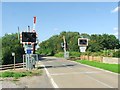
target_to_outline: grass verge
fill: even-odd
[[[76,62],[78,62],[82,64],[84,64],[92,66],[106,70],[111,71],[116,73],[120,73],[120,64],[110,64],[98,62],[94,61],[82,60],[76,60]]]
[[[23,72],[15,71],[8,71],[2,72],[0,73],[0,77],[4,78],[8,77],[12,77],[16,79],[21,78],[19,77],[32,76],[41,75],[42,73],[42,71],[40,70],[32,70],[30,71],[21,71]]]

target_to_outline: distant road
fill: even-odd
[[[43,57],[43,58],[40,63],[42,63],[42,67],[44,67],[44,71],[45,70],[48,77],[54,89],[55,88],[118,88],[118,75],[113,73],[107,72],[103,70],[100,70],[95,68],[89,67],[85,65],[80,64],[73,62],[71,62],[71,61],[60,58],[50,57]]]

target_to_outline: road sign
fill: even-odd
[[[36,42],[36,32],[22,32],[22,42]]]
[[[26,51],[27,54],[31,54],[32,50],[31,49],[27,49],[27,53]]]
[[[12,52],[12,56],[15,56],[15,54],[16,53]]]
[[[78,38],[78,44],[80,51],[81,52],[85,52],[88,45],[88,39],[86,38]]]
[[[85,46],[81,47],[78,48],[80,48],[80,52],[85,52],[87,47],[83,47]]]
[[[78,38],[78,46],[88,46],[88,39],[86,38]]]

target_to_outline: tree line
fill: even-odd
[[[119,41],[114,35],[104,34],[94,34],[88,35],[90,34],[84,33],[80,34],[79,32],[64,32],[66,31],[62,32],[58,35],[55,35],[51,37],[47,40],[42,42],[39,44],[40,48],[36,51],[37,54],[48,55],[55,55],[56,53],[63,52],[63,48],[61,47],[61,43],[63,43],[63,36],[65,36],[67,44],[67,51],[72,52],[79,52],[78,42],[78,38],[82,37],[83,38],[88,38],[89,40],[89,44],[87,48],[87,51],[92,52],[98,52],[105,49],[119,49],[120,47]],[[0,63],[3,64],[11,64],[13,63],[13,59],[12,52],[15,52],[16,56],[16,63],[18,63],[22,62],[22,56],[25,52],[24,53],[24,49],[20,43],[17,36],[19,35],[16,33],[14,34],[6,34],[2,37],[0,37],[0,49],[1,47],[0,56]]]
[[[63,48],[61,47],[61,43],[63,43],[63,36],[67,37],[66,38],[67,46],[67,50],[70,52],[79,52],[78,42],[78,38],[88,38],[89,42],[89,44],[87,48],[87,51],[94,52],[98,52],[105,49],[119,49],[120,47],[119,39],[117,39],[114,35],[104,34],[94,34],[88,35],[90,34],[84,33],[80,34],[79,32],[64,32],[66,31],[62,32],[58,35],[55,35],[49,38],[48,40],[44,41],[39,45],[40,47],[37,51],[37,53],[47,55],[53,55],[59,52],[63,52]]]

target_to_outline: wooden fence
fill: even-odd
[[[0,65],[0,70],[5,70],[10,69],[14,69],[14,64],[9,64],[7,65]],[[21,63],[17,63],[16,65],[15,63],[15,68],[23,68],[23,64],[25,67],[25,64]]]
[[[81,55],[80,58],[82,60],[87,60],[94,61],[103,62],[103,57],[101,56],[93,56]]]

